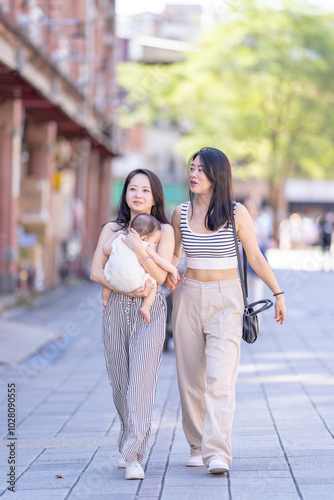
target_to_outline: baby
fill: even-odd
[[[154,285],[147,297],[143,299],[143,304],[140,310],[144,317],[144,323],[150,323],[150,308],[154,301],[156,294],[156,280],[147,273],[139,261],[134,251],[127,247],[124,241],[124,235],[120,234],[109,238],[104,245],[103,250],[104,254],[109,256],[104,268],[104,274],[106,279],[112,287],[121,292],[131,292],[145,285],[146,280],[149,278]],[[161,231],[161,226],[158,220],[148,214],[139,214],[132,220],[131,227],[139,234],[143,246],[148,254],[160,268],[161,268],[177,277],[177,269],[167,260],[158,255],[156,251],[156,247],[160,239]],[[103,306],[107,305],[107,296],[103,294],[108,290],[103,288],[102,296]]]

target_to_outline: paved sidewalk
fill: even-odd
[[[272,309],[263,314],[260,337],[254,346],[242,342],[242,356],[237,388],[237,406],[232,438],[234,458],[229,475],[212,476],[203,468],[186,468],[184,464],[188,456],[188,447],[182,432],[174,353],[172,349],[163,356],[158,385],[151,438],[145,459],[146,477],[143,481],[125,481],[124,470],[117,469],[117,448],[118,423],[107,378],[100,335],[101,315],[100,288],[94,284],[84,283],[30,311],[15,316],[15,322],[60,333],[61,337],[33,356],[16,366],[0,366],[1,392],[0,428],[3,439],[0,445],[0,497],[5,498],[43,500],[49,499],[112,500],[181,499],[202,500],[256,500],[281,499],[328,500],[334,498],[334,313],[332,300],[334,289],[333,273],[315,272],[278,271],[277,275],[286,295],[289,310],[286,324],[282,328],[274,323]],[[7,440],[7,384],[16,383],[16,434]],[[11,451],[16,460],[16,494],[6,490],[10,466],[8,461]]]

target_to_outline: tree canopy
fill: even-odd
[[[130,126],[138,123],[149,124],[159,121],[174,123],[181,133],[178,151],[186,157],[203,146],[219,147],[231,158],[236,176],[242,178],[257,177],[266,178],[272,186],[280,184],[287,177],[333,178],[334,152],[334,15],[303,8],[301,2],[289,1],[279,8],[267,7],[255,0],[230,2],[230,7],[202,39],[197,50],[183,63],[150,66],[137,63],[125,63],[119,67],[119,84],[127,93],[125,104],[120,109],[121,125]]]

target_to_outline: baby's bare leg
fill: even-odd
[[[105,287],[103,287],[102,290],[102,298],[103,306],[106,307],[108,303],[108,301],[110,297],[112,292],[109,288]]]
[[[140,310],[144,317],[144,322],[149,324],[150,320],[150,308],[154,302],[157,290],[157,286],[154,286],[149,293],[147,297],[144,298],[143,303],[143,304]]]

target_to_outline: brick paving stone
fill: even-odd
[[[161,500],[180,500],[181,497],[184,500],[203,500],[207,499],[214,500],[229,500],[229,492],[228,487],[216,486],[204,486],[201,488],[192,488],[189,486],[172,486],[168,488],[162,492]]]
[[[315,500],[313,499],[322,500],[329,500],[333,498],[334,494],[334,484],[323,484],[321,485],[309,485],[306,487],[301,486],[301,493],[304,500]]]
[[[4,500],[13,500],[14,497],[17,500],[44,500],[48,499],[55,500],[64,500],[68,496],[69,490],[65,488],[63,489],[54,489],[34,490],[28,489],[30,490],[23,490],[25,489],[20,490],[16,489],[15,493],[7,491],[1,498]]]
[[[0,429],[3,439],[0,443],[0,499],[15,498],[5,489],[8,466],[6,399],[6,384],[15,380],[17,387],[17,478],[15,499],[126,500],[263,500],[327,500],[334,497],[334,397],[333,393],[334,375],[333,295],[334,281],[328,272],[304,273],[292,272],[281,271],[276,273],[286,292],[288,316],[283,328],[273,323],[271,311],[261,318],[261,333],[255,345],[242,344],[241,364],[237,387],[237,403],[232,438],[234,459],[229,474],[213,476],[204,467],[194,468],[184,467],[189,455],[189,447],[183,434],[173,348],[163,355],[156,396],[151,435],[143,466],[147,475],[143,481],[125,481],[123,469],[117,467],[118,456],[117,441],[119,425],[106,372],[100,334],[102,306],[100,302],[100,288],[92,284],[66,290],[32,310],[15,313],[14,322],[25,321],[29,327],[45,325],[48,330],[66,332],[72,322],[80,333],[71,339],[68,334],[58,345],[52,345],[23,364],[15,366],[0,366]],[[56,473],[62,474],[65,479],[56,479]],[[311,305],[305,309],[306,298]]]

